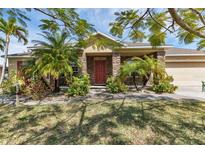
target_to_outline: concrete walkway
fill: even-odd
[[[205,101],[205,92],[202,92],[201,86],[179,86],[179,87],[175,93],[177,95],[183,96],[189,98],[199,99],[200,100]]]
[[[181,101],[179,100],[186,101],[205,101],[205,97],[197,97],[198,92],[193,90],[194,92],[191,91],[186,88],[184,89],[188,91],[183,91],[183,89],[179,89],[175,94],[170,94],[166,93],[162,94],[154,94],[156,93],[150,91],[138,92],[132,92],[113,94],[109,93],[104,90],[106,89],[91,89],[89,93],[86,96],[70,97],[67,96],[62,93],[56,94],[52,94],[46,97],[41,100],[33,100],[30,98],[22,96],[20,96],[20,102],[23,104],[27,105],[48,104],[53,104],[74,103],[78,102],[95,101],[101,101],[112,100],[125,99],[128,101],[136,100],[143,101],[150,100],[157,101],[155,100]],[[0,103],[14,104],[15,102],[15,95],[13,96],[0,96]],[[200,94],[203,96],[204,93]]]

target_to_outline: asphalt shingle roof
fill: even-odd
[[[192,55],[197,54],[205,55],[205,51],[201,50],[190,49],[176,48],[170,48],[166,50],[166,55],[172,55],[187,54],[187,55],[194,54]]]

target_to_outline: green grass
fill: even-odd
[[[167,101],[163,100],[159,100],[153,101],[149,100],[145,101],[133,100],[126,99],[124,100],[110,100],[98,102],[76,102],[68,104],[50,105],[21,106],[3,105],[0,106],[0,144],[205,144],[205,103],[186,100],[178,102],[174,100]]]

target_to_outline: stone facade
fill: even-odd
[[[87,59],[86,54],[84,51],[83,53],[79,55],[79,59],[81,64],[81,68],[80,72],[83,74],[87,74]]]
[[[113,52],[112,57],[112,66],[113,70],[112,68],[112,74],[113,76],[117,76],[119,72],[121,61],[121,57],[119,53],[117,53]]]
[[[90,76],[90,78],[91,84],[94,84],[94,78],[95,80],[94,75],[94,56],[88,56],[87,59],[87,72]]]
[[[165,51],[160,51],[156,52],[156,57],[159,61],[160,59],[160,61],[165,67]]]

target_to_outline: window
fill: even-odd
[[[25,64],[25,62],[23,61],[18,61],[16,63],[17,69],[17,73],[18,75],[21,69]]]
[[[76,76],[77,76],[79,72],[79,68],[76,63],[72,63],[71,65],[73,70],[73,75]]]
[[[22,68],[23,64],[23,61],[17,61],[17,71],[18,71]]]

